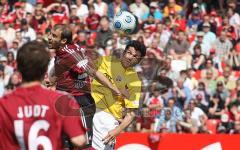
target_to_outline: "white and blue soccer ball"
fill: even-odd
[[[135,16],[131,13],[127,11],[122,11],[122,10],[120,11],[114,16],[112,24],[114,31],[120,31],[120,32],[128,35],[133,34],[136,32],[138,25],[138,21],[136,16]]]

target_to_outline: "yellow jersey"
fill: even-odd
[[[141,94],[141,84],[142,84],[138,76],[136,71],[132,68],[124,69],[120,61],[120,60],[113,56],[105,56],[99,58],[96,63],[97,69],[107,77],[112,83],[115,86],[120,90],[128,89],[130,95],[129,99],[118,97],[112,94],[112,91],[108,88],[99,83],[96,79],[93,80],[91,84],[91,94],[95,102],[96,106],[96,108],[103,110],[108,113],[112,114],[116,119],[121,119],[123,115],[123,112],[124,108],[138,108]]]

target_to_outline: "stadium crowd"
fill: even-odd
[[[136,69],[143,82],[143,87],[141,108],[135,122],[128,127],[127,131],[147,132],[178,133],[226,133],[231,134],[240,133],[240,18],[239,14],[240,0],[165,0],[145,1],[139,0],[131,1],[115,0],[111,1],[93,0],[86,1],[78,0],[74,1],[64,0],[57,0],[53,2],[41,0],[26,0],[14,1],[1,0],[0,13],[0,97],[12,91],[21,84],[21,76],[18,72],[16,66],[16,57],[19,47],[23,44],[29,41],[35,40],[45,42],[47,47],[48,34],[53,26],[60,23],[67,24],[71,27],[73,34],[74,42],[85,48],[92,58],[95,59],[99,56],[114,55],[118,57],[120,56],[126,42],[129,38],[138,40],[144,43],[148,48],[146,57]],[[128,10],[138,17],[139,23],[139,30],[137,34],[128,37],[119,35],[111,30],[111,21],[118,10]],[[48,49],[52,59],[49,65],[53,65],[55,50]],[[48,78],[46,74],[45,84],[48,85]]]

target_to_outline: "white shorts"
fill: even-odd
[[[92,147],[96,149],[97,150],[113,150],[115,145],[115,142],[113,142],[110,144],[103,144],[105,143],[101,140],[105,137],[106,137],[109,131],[116,128],[119,124],[117,120],[110,114],[103,111],[104,110],[96,109],[96,112],[93,118],[93,132]]]

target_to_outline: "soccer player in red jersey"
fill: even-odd
[[[41,83],[47,70],[49,59],[49,55],[44,46],[45,45],[35,41],[34,42],[30,42],[24,45],[19,49],[17,57],[18,69],[21,73],[23,81],[22,85],[14,91],[0,99],[0,150],[23,150],[27,149],[32,150],[42,149],[47,150],[57,150],[62,149],[62,144],[61,135],[63,132],[69,136],[72,143],[77,146],[81,146],[86,143],[85,130],[82,124],[79,112],[80,111],[71,111],[75,109],[79,110],[79,106],[76,102],[73,97],[66,93],[53,91],[43,87]],[[61,102],[65,102],[63,107],[61,106]],[[64,107],[66,109],[60,109]],[[74,106],[74,108],[70,107]]]
[[[61,91],[65,91],[72,94],[75,98],[81,107],[82,112],[83,116],[83,124],[86,129],[87,127],[87,141],[89,147],[91,145],[92,131],[92,122],[93,116],[95,112],[95,104],[93,99],[90,93],[91,92],[90,85],[90,76],[95,78],[105,86],[111,89],[114,94],[118,95],[122,95],[120,91],[115,87],[112,84],[101,72],[94,68],[93,63],[87,55],[86,57],[85,50],[78,45],[77,44],[73,44],[72,39],[72,32],[66,25],[58,24],[53,27],[53,28],[48,38],[49,42],[49,48],[56,50],[56,54],[54,66],[49,76],[51,83],[56,83],[56,89]]]

